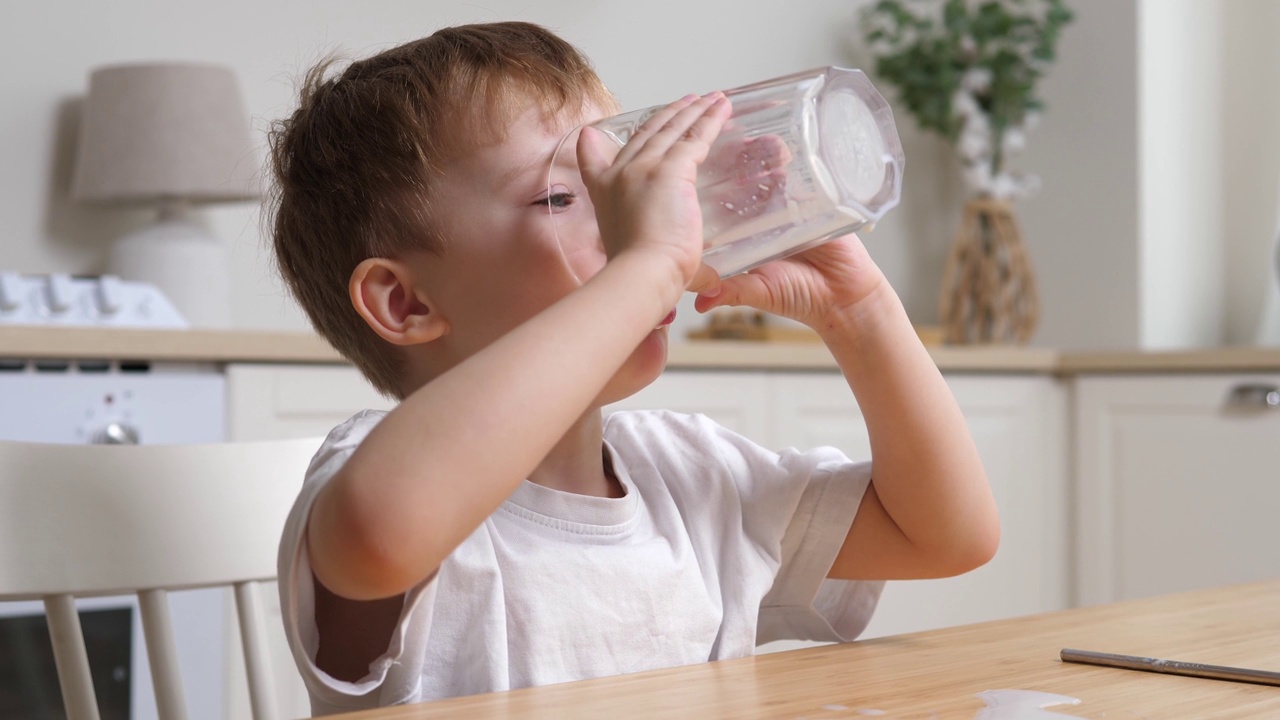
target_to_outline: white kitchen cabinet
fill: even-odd
[[[1280,375],[1189,375],[1085,377],[1076,380],[1078,600],[1085,605],[1280,576],[1280,524],[1276,518],[1280,502],[1280,407],[1267,404],[1268,393],[1280,393]]]
[[[606,407],[606,411],[645,409],[662,409],[691,414],[704,414],[722,426],[749,438],[768,437],[772,431],[771,407],[768,375],[763,372],[677,370],[666,372],[653,383],[631,396]]]
[[[1002,542],[995,558],[982,568],[956,578],[889,582],[864,637],[889,635],[1066,608],[1069,603],[1069,498],[1066,462],[1067,390],[1060,381],[1048,376],[1014,375],[955,375],[947,378],[981,455],[1001,516]],[[836,373],[780,374],[774,375],[775,444],[803,448],[825,445],[838,447],[855,460],[870,458],[870,443],[861,415],[843,378]]]
[[[227,367],[227,437],[234,441],[322,437],[361,409],[388,409],[394,405],[393,401],[377,393],[354,367],[342,365],[304,365],[232,364]]]

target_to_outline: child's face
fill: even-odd
[[[552,156],[563,137],[579,125],[606,115],[591,103],[580,113],[567,112],[548,120],[535,106],[512,121],[504,141],[481,148],[452,163],[442,175],[433,198],[433,216],[448,248],[442,256],[420,253],[406,258],[423,293],[432,298],[451,330],[439,340],[451,364],[461,361],[556,302],[596,274],[606,263],[593,208],[579,175],[575,147],[576,133],[565,142],[551,167]],[[597,400],[602,404],[626,397],[650,383],[661,371],[666,359],[667,333],[665,324],[647,335]]]

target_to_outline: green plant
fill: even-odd
[[[1005,170],[1007,157],[1025,144],[1025,131],[1033,125],[1044,104],[1036,94],[1036,85],[1054,60],[1061,29],[1074,18],[1063,0],[878,0],[864,9],[862,17],[865,39],[876,57],[875,73],[898,89],[903,104],[923,129],[937,132],[958,148],[979,190],[996,196],[1012,193],[1019,180]]]

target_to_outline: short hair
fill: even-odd
[[[318,333],[361,371],[379,392],[399,399],[413,389],[402,389],[402,356],[395,346],[379,337],[355,311],[347,288],[355,267],[369,257],[392,257],[412,249],[446,254],[448,243],[432,222],[432,186],[452,160],[489,142],[501,141],[511,120],[533,104],[550,117],[593,101],[612,108],[614,101],[582,52],[545,28],[521,21],[451,27],[336,69],[337,58],[323,59],[304,76],[297,110],[272,124],[268,137],[274,181],[264,218],[271,233],[279,272]]]

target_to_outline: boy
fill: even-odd
[[[362,412],[333,431],[315,458],[281,540],[279,578],[286,631],[317,713],[417,701],[749,655],[757,643],[780,638],[850,640],[866,626],[884,579],[947,576],[984,564],[995,552],[999,523],[981,463],[954,401],[887,282],[853,235],[722,282],[700,262],[701,224],[693,178],[731,109],[720,93],[678,100],[655,115],[613,159],[607,140],[589,128],[547,174],[554,148],[567,131],[619,109],[580,53],[547,30],[519,22],[451,28],[353,64],[332,78],[323,65],[310,72],[298,110],[272,132],[272,151],[279,192],[273,221],[281,271],[315,326],[381,390],[402,400],[389,414]],[[745,304],[805,322],[822,335],[857,397],[870,432],[876,474],[831,449],[774,454],[702,418],[657,412],[615,414],[603,422],[599,408],[645,387],[663,368],[672,309],[683,291],[698,291],[697,308]]]

